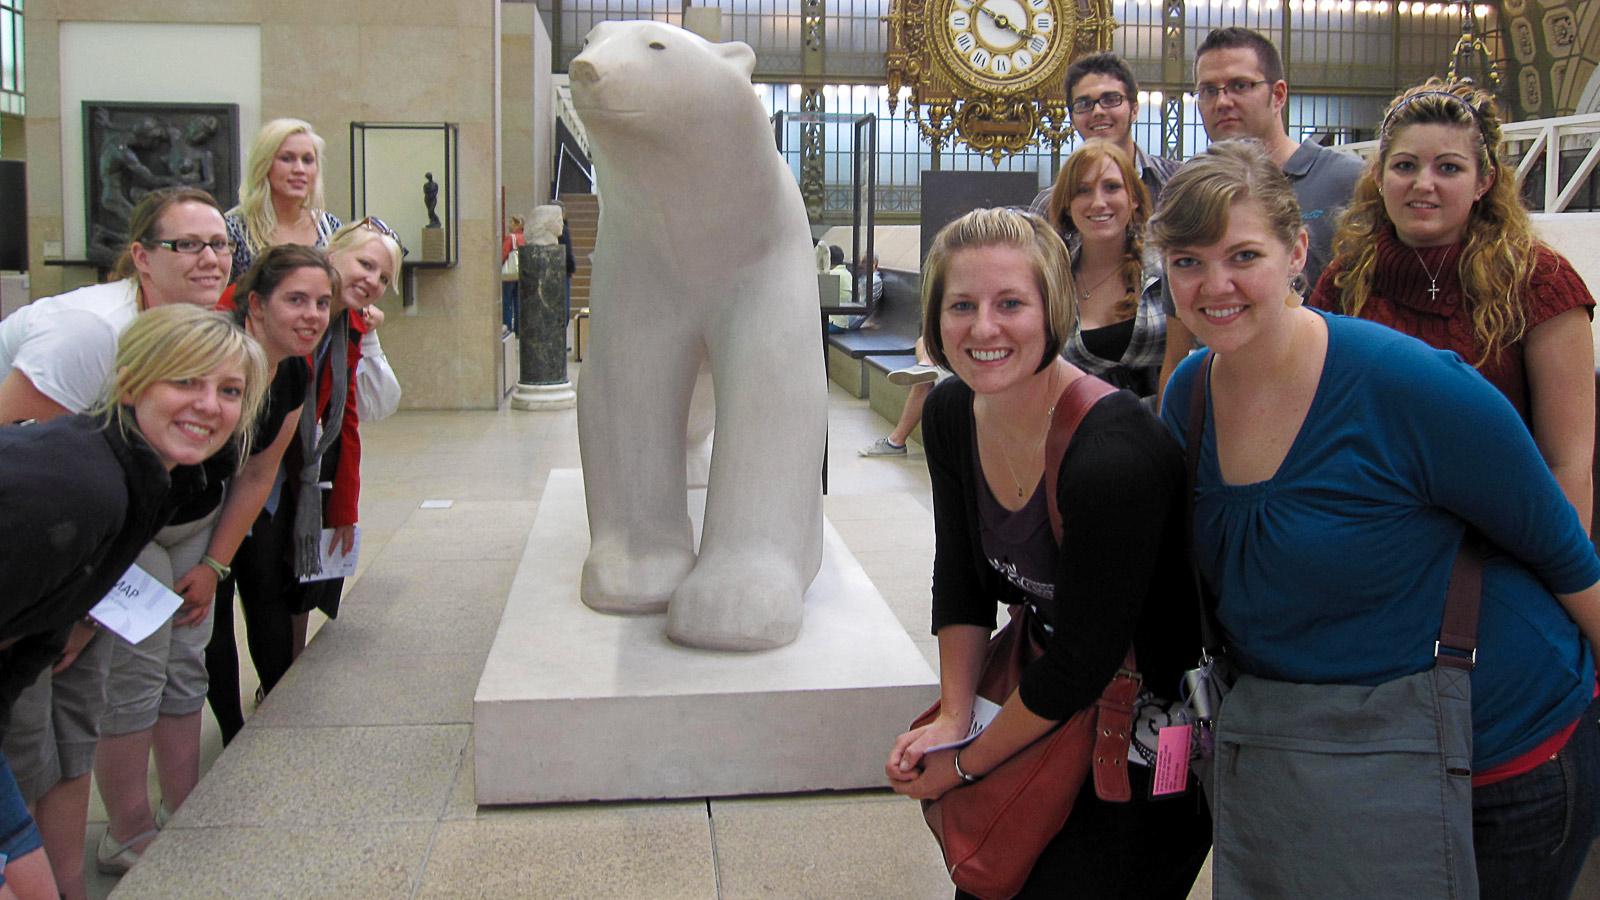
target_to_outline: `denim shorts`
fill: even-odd
[[[7,862],[20,858],[42,847],[42,840],[4,756],[0,756],[0,858],[0,886],[5,884],[4,867]]]
[[[1498,783],[1473,789],[1475,852],[1482,900],[1513,898],[1525,900],[1568,900],[1600,830],[1600,698],[1587,707],[1567,745],[1549,760],[1530,771]]]

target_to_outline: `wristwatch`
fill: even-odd
[[[232,570],[230,566],[225,565],[208,555],[202,555],[199,562],[212,570],[216,574],[219,581],[227,579],[230,575]]]

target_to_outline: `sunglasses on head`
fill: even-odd
[[[397,232],[380,218],[368,215],[358,224],[368,227],[382,235],[393,239],[400,250],[403,258],[409,255],[409,251]]]

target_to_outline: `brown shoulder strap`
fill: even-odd
[[[1474,669],[1481,592],[1482,554],[1475,534],[1469,529],[1463,538],[1451,572],[1439,638],[1436,644],[1436,664],[1468,670]]]
[[[1084,373],[1063,390],[1057,401],[1045,447],[1044,476],[1052,533],[1058,545],[1063,538],[1063,522],[1057,499],[1058,475],[1066,450],[1082,420],[1093,406],[1106,396],[1117,391],[1113,386],[1091,374]]]

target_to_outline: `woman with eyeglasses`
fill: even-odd
[[[1047,204],[1046,218],[1064,239],[1072,256],[1072,274],[1079,299],[1079,325],[1062,347],[1062,355],[1075,366],[1143,398],[1154,398],[1166,341],[1166,316],[1162,307],[1159,269],[1153,265],[1147,269],[1143,256],[1143,229],[1152,208],[1149,193],[1125,151],[1109,141],[1096,139],[1073,153],[1061,168]]]
[[[182,304],[210,308],[229,279],[232,258],[223,216],[211,194],[193,188],[167,188],[146,194],[130,215],[129,242],[113,267],[114,280],[31,303],[0,322],[0,424],[26,420],[45,421],[90,409],[113,372],[118,336],[144,310]],[[107,680],[117,639],[85,626],[75,629],[54,672],[43,672],[18,698],[3,747],[27,802],[33,807],[63,895],[73,898],[85,895],[82,865],[91,771],[107,705]],[[204,614],[216,585],[198,565],[170,583],[186,600],[180,617]],[[209,551],[222,561],[231,558],[232,547]]]
[[[202,708],[210,689],[208,646],[215,634],[233,644],[232,591],[226,580],[234,567],[246,565],[263,519],[270,517],[277,470],[294,441],[309,376],[304,357],[314,349],[325,328],[337,275],[320,251],[296,245],[270,248],[236,285],[248,300],[249,314],[236,320],[263,348],[272,378],[266,402],[251,428],[255,438],[247,454],[223,453],[201,464],[187,491],[177,497],[169,524],[139,559],[140,566],[162,581],[178,576],[174,588],[186,598],[204,596],[204,605],[182,608],[171,623],[136,645],[114,638],[103,739],[95,757],[96,782],[107,810],[108,824],[96,851],[97,868],[104,874],[123,874],[136,863],[166,817],[179,808],[198,782]],[[152,750],[162,794],[161,806],[153,810],[147,787]]]
[[[342,222],[326,210],[321,165],[325,152],[325,142],[305,120],[284,117],[265,123],[258,132],[248,157],[238,205],[227,212],[228,233],[237,245],[234,274],[239,278],[267,247],[287,243],[323,247]]]
[[[1470,84],[1433,79],[1396,97],[1380,127],[1378,153],[1364,171],[1335,242],[1336,258],[1323,274],[1309,302],[1317,307],[1377,321],[1461,356],[1502,392],[1521,416],[1582,523],[1591,526],[1595,411],[1594,347],[1590,325],[1595,301],[1568,261],[1538,239],[1518,195],[1515,175],[1500,155],[1501,125],[1493,97]]]

